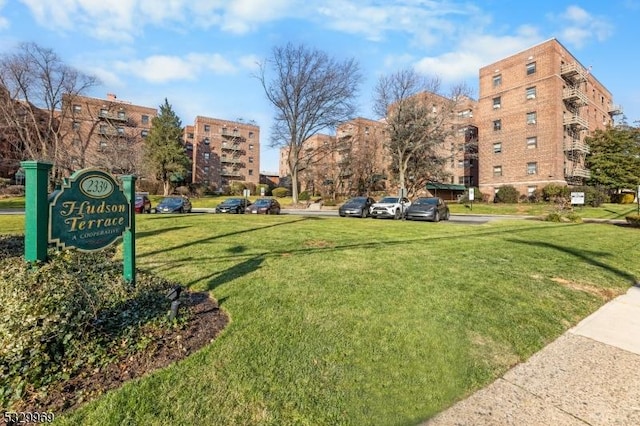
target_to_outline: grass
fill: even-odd
[[[193,289],[210,291],[230,315],[231,324],[212,344],[185,360],[110,393],[67,416],[58,416],[61,424],[315,424],[399,425],[419,423],[494,380],[511,366],[526,359],[615,295],[625,292],[640,273],[635,257],[639,243],[636,229],[600,224],[562,224],[511,219],[479,225],[286,216],[193,215],[139,216],[137,235],[138,266],[183,283]],[[15,229],[15,224],[1,220],[0,233]]]

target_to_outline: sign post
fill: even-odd
[[[125,280],[132,285],[135,285],[135,269],[136,265],[135,258],[135,211],[131,207],[135,199],[135,186],[136,176],[123,176],[122,178],[124,195],[126,197],[130,207],[129,211],[130,217],[130,226],[123,232],[123,276]]]
[[[25,243],[24,254],[25,260],[30,262],[39,261],[46,261],[48,241],[47,236],[48,212],[48,176],[53,164],[35,161],[22,161],[21,166],[25,172]]]
[[[471,187],[468,191],[468,198],[470,202],[470,208],[472,211],[473,206],[473,202],[475,197],[474,190],[475,189]]]

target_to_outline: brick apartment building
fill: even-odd
[[[302,191],[329,193],[356,193],[366,191],[366,187],[380,190],[385,188],[387,175],[387,157],[384,150],[385,124],[380,121],[359,117],[340,125],[336,130],[336,135],[318,134],[312,136],[306,141],[298,176]],[[290,175],[290,168],[288,162],[289,149],[285,147],[280,150],[279,169],[280,176]]]
[[[585,166],[585,156],[590,151],[584,140],[591,132],[613,124],[612,116],[619,111],[613,104],[611,93],[556,39],[551,39],[480,69],[479,74],[480,82],[477,121],[479,136],[479,189],[491,198],[501,185],[513,185],[522,194],[532,194],[536,189],[552,183],[564,185],[582,184],[589,174]]]
[[[62,132],[64,136],[66,155],[59,160],[59,165],[71,171],[87,167],[99,167],[116,174],[139,174],[143,148],[143,142],[150,129],[152,120],[157,114],[157,109],[137,105],[117,99],[116,95],[108,94],[106,99],[101,99],[82,96],[64,96],[62,109],[67,111],[61,124]]]
[[[184,138],[192,159],[192,181],[196,183],[211,184],[219,188],[228,185],[234,181],[250,182],[256,184],[260,184],[260,129],[256,124],[234,121],[228,121],[209,117],[197,116],[193,125],[186,126],[184,130]]]

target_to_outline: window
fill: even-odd
[[[255,133],[250,131],[248,134],[249,139],[253,139],[254,135],[254,134]]]
[[[253,170],[251,169],[248,170],[248,175],[252,176],[253,174]]]
[[[101,108],[99,114],[99,116],[104,117],[108,116],[108,109],[106,108]],[[74,109],[75,111],[75,106]]]
[[[123,134],[124,136],[125,131],[123,127],[117,127],[117,131],[118,135],[122,136]]]
[[[253,157],[249,157],[248,160],[249,163],[253,163],[254,162],[254,158]]]
[[[465,165],[464,160],[458,160],[458,168],[464,168]]]
[[[122,119],[121,120],[126,118],[125,112],[123,111],[119,111],[118,114],[118,119]]]
[[[496,97],[494,98],[493,99],[493,108],[496,109],[500,108],[501,106],[501,97]]]
[[[142,115],[141,118],[141,123],[144,124],[148,124],[149,122],[149,116],[147,115]],[[191,136],[192,139],[193,136]],[[194,134],[190,134],[192,135]]]
[[[533,197],[537,188],[536,186],[529,186],[528,188],[527,186],[527,191],[528,197]]]
[[[73,111],[74,113],[78,113],[81,112],[81,106],[78,104],[74,104],[73,107]]]
[[[526,99],[535,99],[536,97],[536,87],[534,86],[532,87],[530,87],[526,88]]]
[[[527,174],[529,175],[533,175],[537,174],[537,163],[535,162],[531,162],[527,163]]]
[[[497,142],[493,144],[493,150],[494,154],[497,154],[502,152],[502,146],[501,142]]]
[[[526,73],[527,75],[531,75],[535,73],[536,71],[536,62],[531,62],[527,64],[526,65]]]
[[[208,137],[205,137],[203,141],[205,145],[209,145],[210,143],[210,141]]]
[[[529,137],[526,139],[526,143],[527,149],[533,149],[537,148],[537,137]]]
[[[501,121],[500,119],[498,120],[494,120],[493,123],[493,129],[494,131],[498,131],[501,130]]]
[[[502,83],[502,78],[501,74],[500,74],[493,76],[493,87],[499,87]]]
[[[527,124],[536,124],[536,119],[537,115],[536,112],[528,112],[526,115],[526,120]]]
[[[500,166],[494,166],[493,169],[493,176],[496,177],[502,176],[502,167]]]
[[[74,130],[78,130],[80,127],[80,123],[77,121],[73,121],[72,126],[72,127]]]
[[[210,167],[206,166],[204,168],[204,173],[207,174],[209,173],[209,168]]]
[[[106,141],[105,140],[101,140],[100,142],[99,151],[105,150],[108,145]]]
[[[249,150],[253,150],[254,146],[253,144],[249,144]]]
[[[210,157],[210,153],[206,152],[202,154],[204,155],[203,156],[205,161],[209,161]]]
[[[102,134],[106,134],[108,132],[107,127],[108,126],[103,124],[99,126],[99,133]]]
[[[142,130],[141,132],[141,136],[144,138],[146,138],[148,135],[148,131],[146,130]]]
[[[206,124],[204,126],[204,132],[210,132],[210,125]]]
[[[458,116],[461,117],[465,118],[469,118],[473,117],[473,113],[471,109],[468,109],[458,112]]]

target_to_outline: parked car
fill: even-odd
[[[429,220],[435,222],[442,220],[448,220],[450,217],[450,211],[444,200],[438,197],[420,197],[413,202],[406,212],[405,217],[408,220]]]
[[[355,197],[348,200],[343,204],[339,208],[339,214],[341,217],[350,216],[365,218],[369,216],[371,207],[375,202],[374,198],[363,196]]]
[[[371,218],[388,218],[401,219],[406,209],[411,205],[411,201],[405,197],[400,198],[398,197],[385,197],[372,205],[370,211]]]
[[[152,206],[149,198],[147,194],[135,193],[135,206],[134,208],[136,213],[151,213]]]
[[[224,201],[217,206],[215,210],[216,213],[230,213],[241,214],[245,212],[246,208],[250,206],[251,202],[245,198],[229,198]]]
[[[260,214],[280,214],[281,207],[278,201],[272,198],[259,198],[245,210],[247,213]]]
[[[171,196],[163,198],[160,202],[156,207],[156,213],[188,213],[192,211],[192,205],[188,197],[184,196]]]

